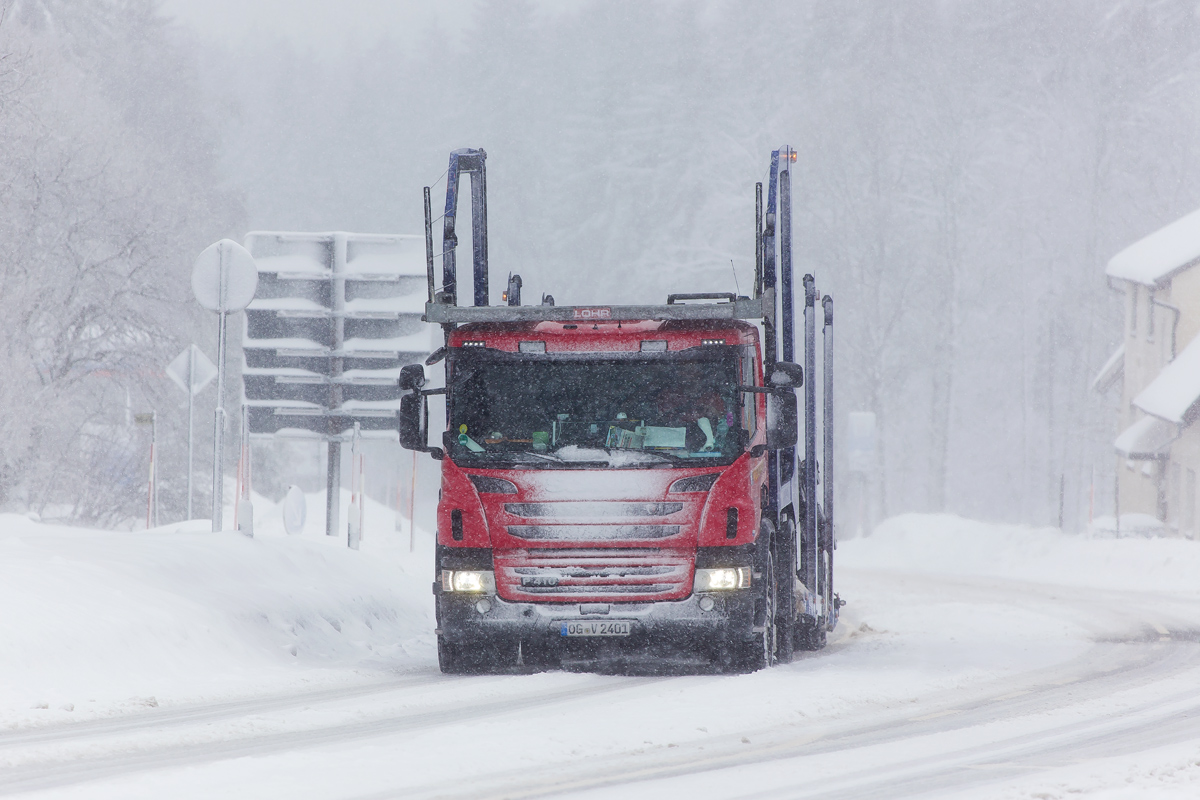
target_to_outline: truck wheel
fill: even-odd
[[[486,674],[507,671],[517,666],[518,643],[514,641],[495,640],[466,645],[446,641],[438,636],[438,649],[439,667],[444,674]]]
[[[761,578],[762,596],[755,601],[757,607],[761,602],[761,609],[756,607],[753,625],[763,630],[755,632],[749,642],[739,642],[732,665],[734,671],[745,673],[755,672],[773,665],[778,629],[775,624],[777,600],[777,589],[774,577],[774,562],[769,544],[769,530],[764,528],[762,542],[768,544],[761,559],[756,565]]]
[[[437,636],[437,647],[439,667],[443,674],[470,674],[473,670],[469,668],[472,666],[464,656],[459,645],[445,641],[442,636]]]

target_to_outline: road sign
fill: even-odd
[[[434,328],[422,321],[427,295],[426,257],[423,236],[378,234],[251,232],[244,241],[259,270],[258,297],[248,306],[242,343],[244,403],[249,407],[249,430],[256,435],[293,436],[328,440],[326,533],[333,536],[339,516],[340,446],[357,425],[363,437],[397,440],[397,415],[400,405],[399,373],[402,366],[422,361],[431,352]]]
[[[400,367],[422,361],[432,350],[431,327],[422,321],[427,289],[423,238],[416,236],[339,233],[295,233],[251,232],[245,240],[260,272],[258,297],[248,306],[243,341],[243,384],[252,433],[345,440],[358,422],[364,437],[397,439],[396,417],[401,394],[398,384]]]
[[[239,311],[245,308],[255,296],[258,279],[258,273],[252,256],[245,248],[230,239],[224,239],[206,248],[196,259],[192,275],[192,286],[195,297],[201,306],[209,310],[225,313]]]
[[[216,377],[217,373],[216,365],[212,363],[196,345],[192,344],[175,358],[166,368],[167,375],[182,391],[189,392],[188,383],[191,382],[190,394],[194,395],[198,393]]]
[[[189,521],[192,517],[194,432],[193,420],[194,416],[194,396],[218,375],[218,368],[193,343],[171,362],[166,369],[167,376],[188,394],[188,447],[187,470],[187,494],[186,515]]]

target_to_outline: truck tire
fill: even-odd
[[[438,636],[438,659],[441,672],[445,674],[485,674],[506,671],[517,665],[517,642],[492,642],[481,645],[466,645],[445,641],[444,637]]]
[[[763,629],[754,632],[750,641],[737,643],[734,658],[731,666],[736,673],[751,673],[773,665],[777,636],[776,617],[777,587],[774,578],[774,563],[769,545],[764,550],[764,556],[755,567],[762,576],[761,587],[761,597],[756,600],[756,606],[762,602],[762,614],[757,607],[754,617],[754,627]],[[765,538],[763,543],[769,543],[769,538]]]
[[[734,672],[748,673],[766,668],[774,664],[778,633],[776,623],[778,599],[778,593],[774,555],[774,529],[769,520],[763,519],[756,543],[754,565],[754,587],[759,595],[756,599],[750,639],[734,642],[732,649],[732,659],[725,664]]]
[[[440,671],[444,674],[470,674],[472,671],[468,662],[458,645],[446,641],[442,636],[437,636],[437,645],[438,660]]]

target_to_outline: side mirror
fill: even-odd
[[[399,387],[401,391],[413,391],[418,390],[424,386],[425,382],[425,378],[424,367],[419,364],[412,364],[402,367],[399,378]]]
[[[799,388],[803,386],[803,369],[800,365],[789,362],[776,362],[773,368],[769,382],[773,387],[782,388]]]
[[[774,450],[795,447],[798,439],[798,407],[796,393],[784,390],[771,393],[767,397],[767,405],[768,415],[766,435],[768,448]]]
[[[426,449],[427,402],[425,397],[419,394],[411,393],[401,397],[398,419],[398,432],[400,445],[405,449],[421,451]],[[403,385],[404,376],[402,371],[401,384]]]

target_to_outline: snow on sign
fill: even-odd
[[[243,385],[252,434],[340,439],[358,422],[365,437],[396,438],[396,413],[400,405],[399,372],[402,366],[422,361],[432,350],[431,327],[422,322],[426,290],[425,242],[421,236],[342,233],[250,232],[244,241],[258,268],[258,294],[247,308],[243,340]]]
[[[192,288],[198,303],[206,309],[223,313],[239,311],[245,308],[255,296],[258,279],[258,273],[252,255],[235,241],[224,239],[206,248],[197,258],[192,272]]]

